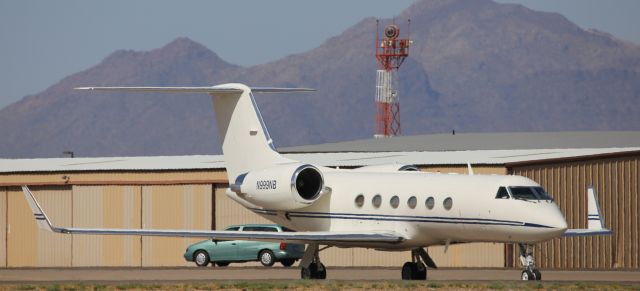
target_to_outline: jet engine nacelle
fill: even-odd
[[[375,165],[365,166],[355,169],[356,171],[367,172],[392,172],[413,171],[420,171],[420,170],[417,166],[413,165],[395,164],[384,164],[382,165]]]
[[[238,196],[255,205],[274,210],[293,210],[308,206],[312,204],[319,199],[323,192],[324,186],[324,179],[322,174],[319,169],[312,165],[296,163],[296,164],[276,166],[262,169],[254,170],[238,176],[234,184],[230,185],[231,191],[235,192]]]

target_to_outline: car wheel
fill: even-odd
[[[274,265],[275,261],[275,257],[272,251],[268,250],[264,250],[260,252],[258,256],[259,260],[263,266],[268,267],[270,267]]]
[[[210,263],[209,256],[207,252],[203,250],[199,250],[194,253],[194,261],[198,267],[204,267],[206,266]]]
[[[231,263],[229,262],[216,262],[215,264],[220,267],[225,267],[229,265]]]
[[[295,259],[283,259],[282,261],[281,259],[281,264],[285,267],[290,267],[295,263]]]

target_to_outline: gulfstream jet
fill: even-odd
[[[611,234],[604,226],[593,190],[588,190],[588,229],[568,229],[565,218],[549,194],[537,182],[521,176],[507,175],[458,175],[433,174],[417,171],[415,167],[394,165],[364,167],[357,169],[335,169],[301,162],[283,157],[276,150],[255,102],[253,93],[275,93],[313,91],[309,89],[281,88],[251,88],[242,84],[225,84],[211,87],[86,87],[77,89],[95,91],[206,93],[212,98],[230,185],[226,195],[248,209],[272,221],[298,231],[294,232],[270,232],[183,230],[72,228],[54,225],[26,186],[22,189],[40,228],[63,234],[131,235],[186,237],[204,237],[216,240],[249,240],[304,243],[308,246],[300,263],[301,277],[305,279],[326,279],[326,271],[319,254],[323,246],[370,248],[389,251],[411,251],[410,259],[401,268],[401,279],[427,279],[427,267],[438,268],[425,249],[430,246],[478,242],[519,243],[523,280],[541,280],[541,272],[536,268],[532,250],[535,243],[563,236]]]

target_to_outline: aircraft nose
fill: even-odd
[[[566,220],[564,216],[557,205],[553,205],[555,206],[552,215],[549,215],[548,225],[559,232],[564,233],[568,227]]]

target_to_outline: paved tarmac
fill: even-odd
[[[279,267],[208,267],[204,268],[188,267],[180,268],[18,268],[0,269],[0,283],[70,282],[84,281],[103,282],[181,282],[223,280],[251,280],[300,279],[300,269],[293,267],[289,268]],[[428,271],[428,279],[436,281],[505,281],[518,280],[521,272],[517,270],[493,269],[438,269]],[[578,281],[601,282],[619,282],[640,283],[640,271],[564,271],[542,270],[543,281]],[[400,268],[352,267],[334,267],[327,270],[327,279],[364,281],[371,280],[400,280]]]

